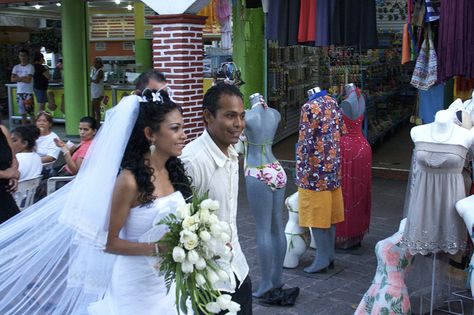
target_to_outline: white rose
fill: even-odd
[[[211,224],[217,224],[219,223],[219,219],[218,219],[217,215],[213,214],[210,214],[209,217],[208,222]]]
[[[191,231],[196,231],[196,230],[198,226],[199,220],[197,217],[193,216],[187,216],[189,217],[185,217],[182,223],[182,225],[183,229]]]
[[[211,239],[211,236],[209,232],[205,230],[204,230],[199,233],[199,237],[200,237],[202,241],[207,242]]]
[[[173,248],[172,256],[174,261],[177,262],[183,262],[185,258],[186,255],[184,250],[181,247],[177,246]]]
[[[210,199],[207,199],[203,200],[200,204],[200,208],[203,210],[210,210],[213,201]]]
[[[195,250],[190,250],[187,255],[187,257],[188,261],[194,264],[200,259],[200,258],[198,254]]]
[[[219,237],[222,232],[222,230],[221,230],[219,225],[217,224],[212,224],[210,227],[210,229],[212,236],[217,237]]]
[[[206,281],[203,275],[199,273],[197,273],[195,279],[198,286],[203,286],[206,282]]]
[[[209,208],[211,211],[215,211],[219,209],[219,205],[220,206],[218,201],[216,200],[212,200]]]
[[[186,259],[181,263],[181,270],[185,273],[192,273],[194,269],[193,266],[193,264]]]
[[[225,221],[221,221],[220,220],[219,225],[222,231],[230,235],[231,233],[230,225],[226,222]]]
[[[207,304],[206,305],[205,307],[208,312],[213,313],[219,313],[221,310],[217,302],[211,302]]]
[[[211,213],[207,209],[203,210],[201,209],[200,213],[199,211],[199,216],[202,223],[209,223],[209,221]]]
[[[228,309],[230,313],[234,313],[234,314],[240,311],[241,309],[240,304],[237,303],[233,301],[230,301],[230,303]]]
[[[223,242],[228,243],[230,242],[230,236],[226,233],[224,232],[220,234],[220,237]]]
[[[201,256],[195,264],[195,268],[198,270],[203,270],[205,269],[207,265],[205,260],[204,260]]]
[[[219,269],[217,273],[221,281],[225,281],[229,279],[229,277],[227,273],[223,270]]]
[[[219,296],[216,301],[219,306],[222,310],[224,310],[228,309],[229,306],[231,301],[231,296],[227,294],[223,294]]]
[[[217,282],[218,280],[219,282],[219,277],[212,269],[208,268],[207,269],[207,273],[208,277],[207,277],[210,283],[213,284]]]
[[[177,211],[177,216],[179,219],[183,219],[189,216],[190,216],[190,204],[182,203],[181,203],[177,206],[176,213]]]
[[[180,238],[180,242],[184,244],[185,249],[190,250],[191,250],[197,247],[198,243],[198,236],[194,233],[190,231],[186,230],[182,230],[180,233],[181,237]]]

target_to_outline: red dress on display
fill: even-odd
[[[344,221],[336,225],[336,246],[340,248],[349,248],[359,244],[368,230],[370,222],[371,208],[371,176],[372,154],[371,148],[368,142],[362,133],[362,125],[364,118],[364,113],[354,120],[343,114],[343,119],[347,129],[347,133],[342,137],[340,142],[342,166],[342,189],[344,204]]]

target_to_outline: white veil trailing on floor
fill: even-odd
[[[42,314],[54,315],[87,314],[87,306],[103,296],[110,279],[115,255],[107,254],[103,251],[106,242],[112,193],[124,151],[138,115],[139,107],[139,99],[136,95],[125,98],[116,106],[107,112],[105,122],[97,134],[75,179],[66,186],[33,205],[0,226],[0,315],[25,314],[31,315]]]

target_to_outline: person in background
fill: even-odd
[[[173,100],[172,90],[168,87],[167,82],[165,75],[161,72],[155,69],[151,69],[139,75],[139,77],[136,80],[136,87],[135,94],[140,96],[146,88],[157,91],[164,90],[167,92],[171,100]]]
[[[27,114],[33,118],[34,111],[33,82],[34,68],[29,62],[29,52],[25,49],[19,50],[19,57],[20,63],[13,67],[11,77],[11,81],[17,83],[17,98],[18,111],[22,118],[22,123],[23,125],[27,123]]]
[[[69,149],[67,144],[58,138],[54,139],[57,146],[63,151],[66,162],[66,166],[64,170],[65,175],[76,175],[80,168],[83,161],[96,133],[98,128],[98,124],[96,120],[92,117],[87,116],[80,119],[79,128],[79,132],[81,141],[78,146],[74,146]]]
[[[36,142],[36,149],[37,153],[41,156],[42,163],[46,163],[55,161],[59,157],[60,149],[56,145],[53,139],[59,138],[57,134],[52,131],[53,121],[52,117],[48,112],[42,111],[37,114],[36,119],[36,126],[40,131],[40,135]]]
[[[12,144],[13,152],[18,160],[20,176],[18,180],[28,180],[40,176],[42,171],[42,166],[41,157],[35,151],[36,141],[41,133],[35,125],[29,125],[27,126],[21,126],[14,129],[11,133]]]
[[[34,56],[34,65],[33,86],[34,92],[38,105],[38,111],[44,111],[45,107],[45,103],[48,102],[47,93],[48,86],[50,77],[49,69],[44,63],[44,56],[42,53],[36,52]]]
[[[100,108],[101,102],[104,97],[104,77],[105,79],[103,68],[103,64],[101,58],[96,58],[90,74],[91,84],[92,111],[94,119],[99,122],[101,121],[101,113]]]
[[[10,218],[19,213],[18,207],[11,193],[17,189],[19,175],[18,166],[18,161],[13,153],[11,137],[6,127],[0,124],[0,224],[6,221]]]
[[[236,86],[220,83],[210,88],[203,97],[203,113],[206,129],[201,136],[186,145],[181,158],[189,175],[192,179],[192,184],[199,195],[209,192],[209,198],[219,201],[220,207],[217,213],[219,219],[227,222],[231,228],[231,241],[229,246],[233,255],[231,266],[234,274],[229,275],[230,282],[218,283],[217,288],[222,291],[231,293],[232,300],[240,304],[241,308],[238,315],[252,315],[252,286],[249,274],[249,266],[240,246],[237,229],[237,209],[239,178],[239,169],[238,154],[233,146],[237,143],[242,132],[245,127],[245,113],[242,94]]]
[[[53,80],[55,82],[62,82],[62,79],[63,61],[61,57],[56,65],[56,66],[53,71],[52,81]]]

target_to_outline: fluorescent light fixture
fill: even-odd
[[[56,5],[57,7],[61,7],[61,3],[59,2],[57,2]]]
[[[122,2],[119,0],[115,0],[116,5],[117,4],[120,4]]]
[[[129,4],[128,6],[127,4],[127,8],[129,11],[133,10],[133,6]]]
[[[36,8],[38,10],[42,7],[38,4],[37,4],[33,6],[35,7],[33,8]]]

